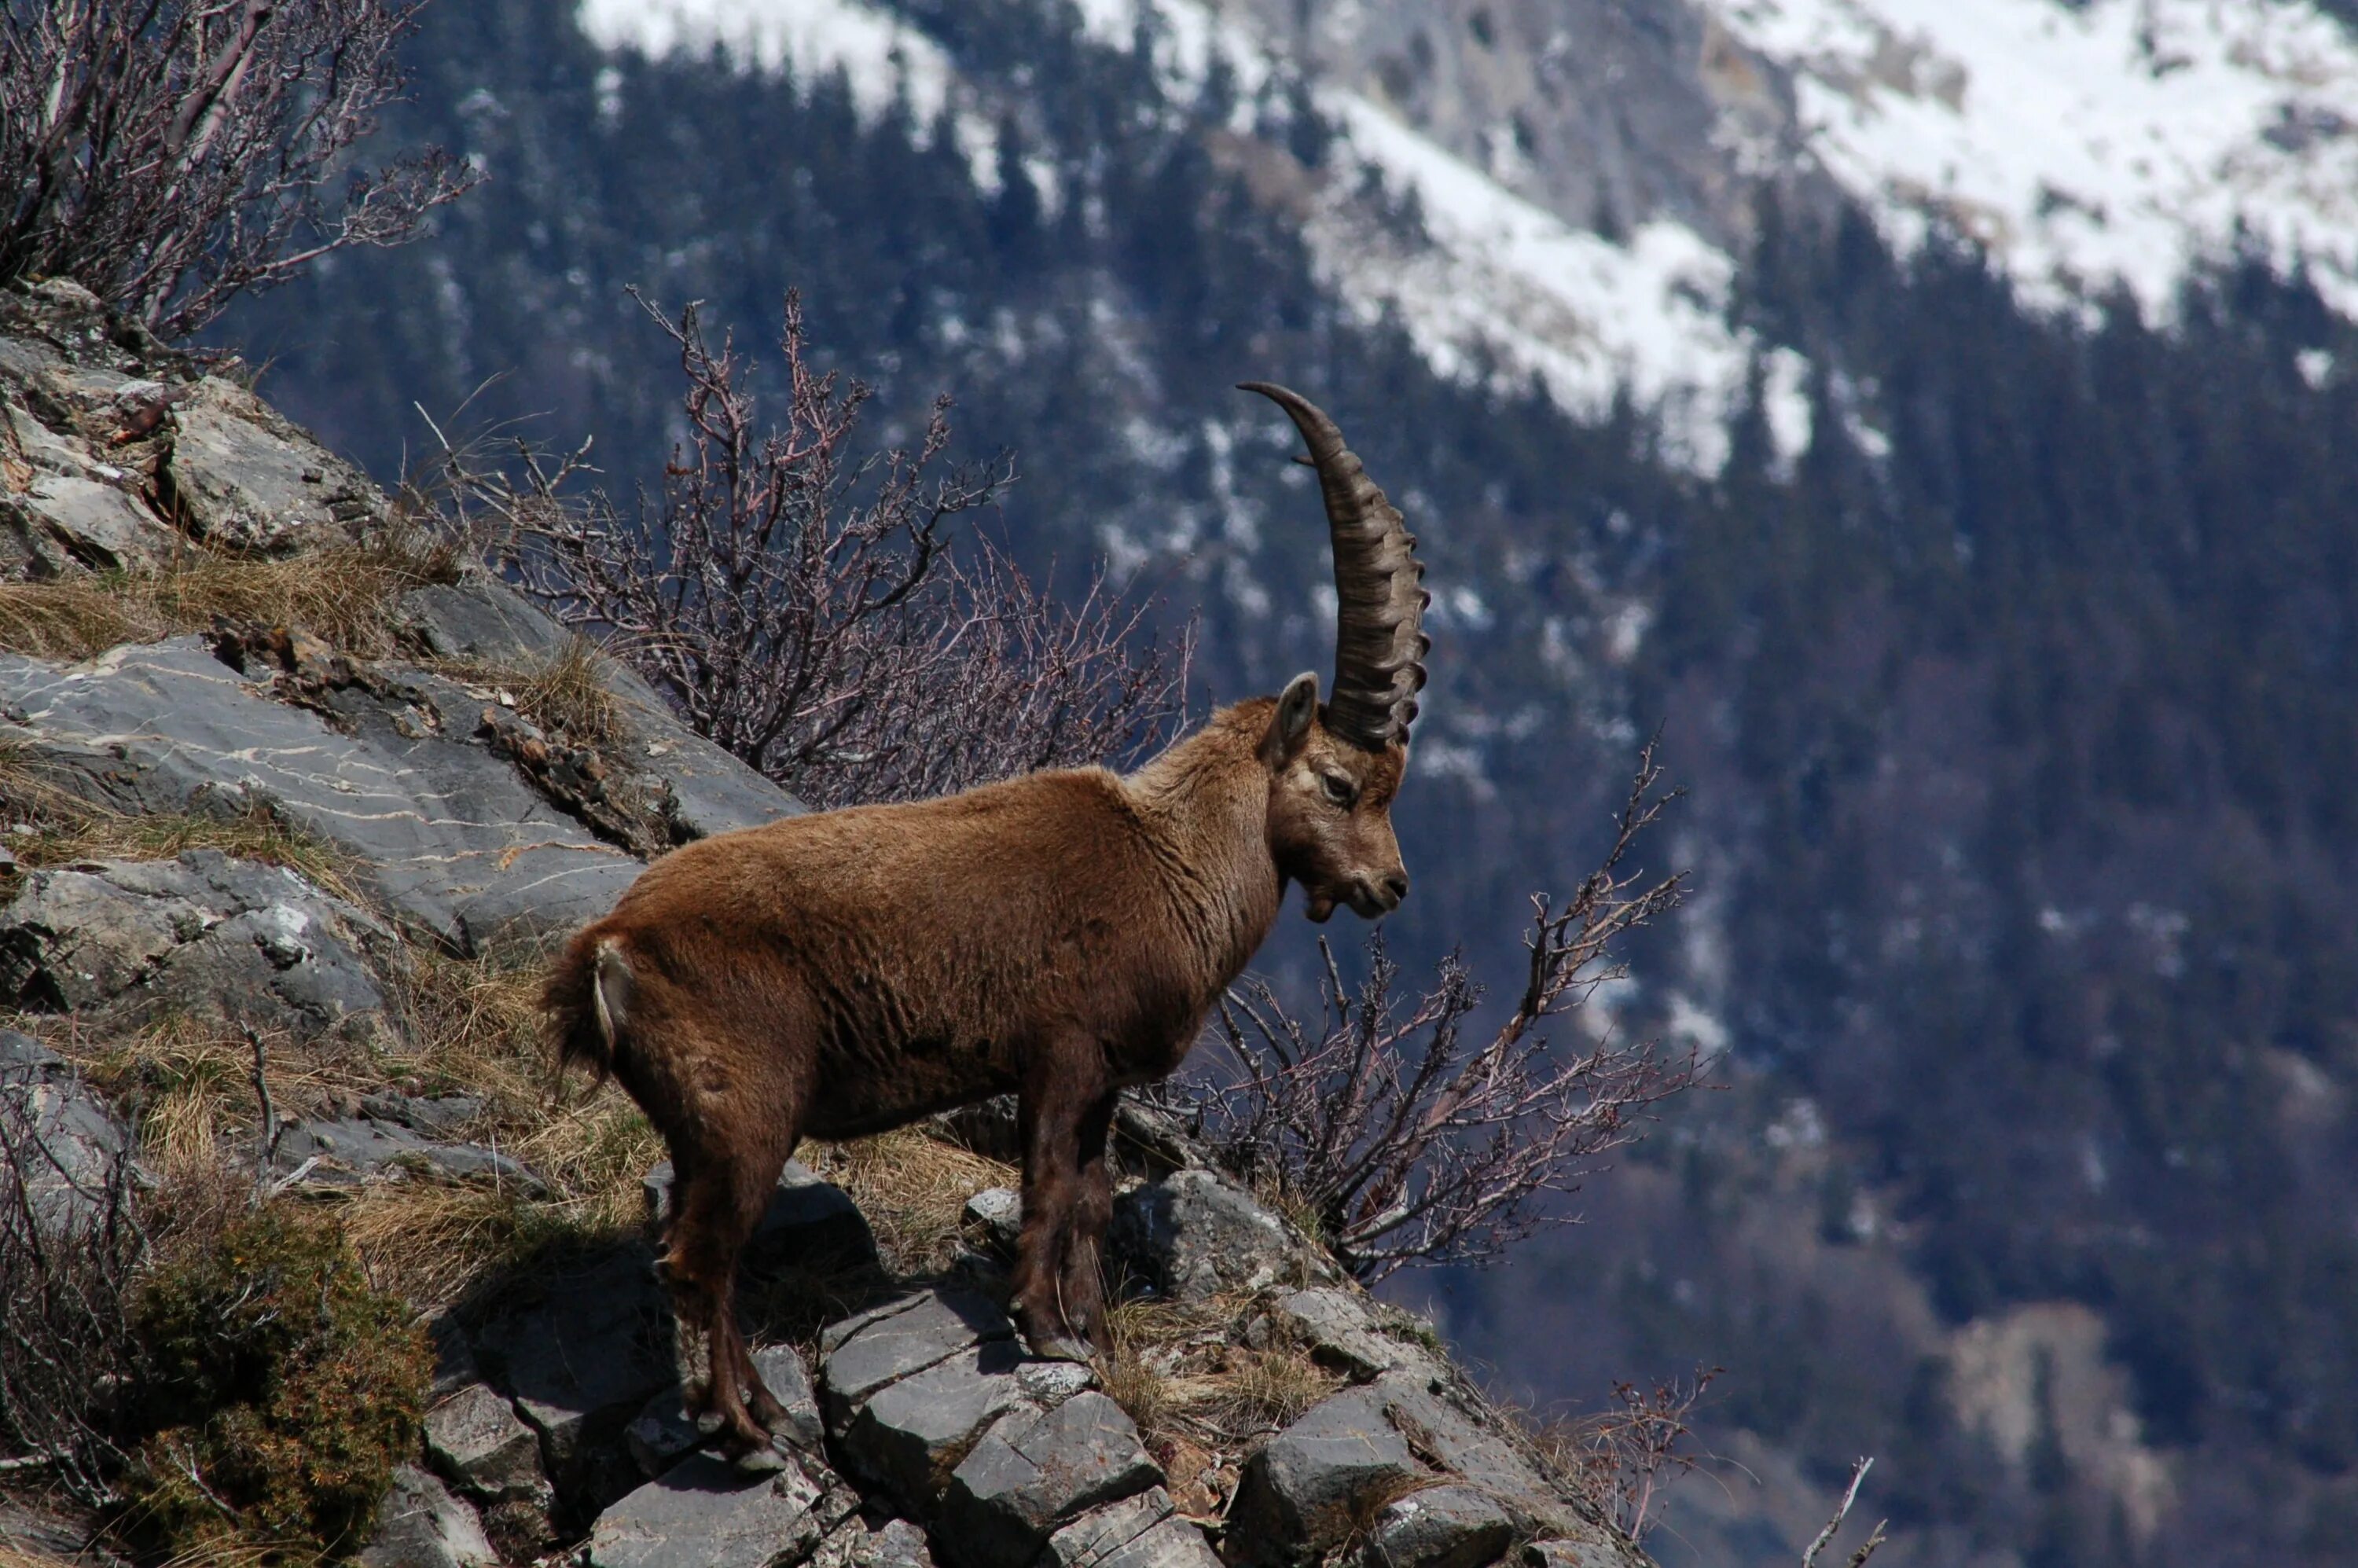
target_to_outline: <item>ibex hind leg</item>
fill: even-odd
[[[664,1261],[684,1323],[693,1317],[709,1344],[709,1375],[697,1405],[703,1422],[719,1433],[728,1450],[741,1458],[767,1452],[770,1434],[760,1422],[775,1423],[784,1412],[760,1380],[734,1312],[734,1272],[743,1248],[770,1197],[785,1156],[773,1141],[746,1157],[705,1146],[687,1164],[692,1175],[677,1189],[676,1213]]]

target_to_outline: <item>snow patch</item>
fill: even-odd
[[[2118,281],[2157,319],[2167,319],[2188,270],[2249,238],[2281,266],[2306,257],[2322,293],[2345,315],[2358,316],[2358,39],[2304,0],[1705,0],[1742,41],[1792,70],[1802,130],[1821,164],[1871,210],[1894,242],[1912,248],[1939,222],[1977,237],[2035,305],[2075,305]]]
[[[1603,419],[1624,391],[1660,417],[1669,459],[1697,472],[1715,473],[1727,460],[1729,418],[1741,405],[1757,340],[1725,322],[1735,262],[1683,223],[1657,218],[1619,244],[1570,225],[1354,92],[1318,84],[1311,101],[1336,131],[1326,181],[1304,233],[1322,278],[1364,322],[1393,315],[1436,372],[1460,381],[1486,374],[1503,390],[1538,377],[1560,406],[1583,418]],[[1156,68],[1174,95],[1200,88],[1217,59],[1226,63],[1245,103],[1280,75],[1277,57],[1249,30],[1195,0],[1082,0],[1084,30],[1106,47],[1131,49],[1145,20]],[[1804,384],[1806,362],[1783,353],[1770,361],[1771,427],[1783,463],[1807,446],[1808,404],[1783,391]],[[1390,233],[1370,220],[1355,195],[1368,170],[1397,201],[1414,196],[1424,235]]]
[[[992,122],[959,101],[957,76],[946,54],[928,38],[897,18],[855,0],[580,0],[577,23],[593,45],[607,51],[632,50],[655,59],[723,50],[736,62],[766,72],[790,71],[800,83],[812,83],[839,70],[848,82],[855,109],[870,124],[881,119],[904,97],[921,136],[929,136],[947,110],[952,132],[979,189],[994,192],[1000,181],[995,130]]]

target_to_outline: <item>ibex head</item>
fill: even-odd
[[[1271,773],[1268,839],[1281,874],[1303,885],[1309,918],[1323,923],[1340,903],[1370,919],[1397,909],[1410,885],[1389,813],[1406,768],[1408,732],[1426,676],[1421,660],[1431,644],[1420,627],[1428,595],[1401,516],[1368,476],[1330,417],[1298,395],[1270,384],[1248,383],[1242,388],[1269,396],[1288,413],[1309,446],[1309,462],[1317,472],[1330,525],[1338,606],[1336,674],[1332,692],[1322,707],[1316,675],[1305,672],[1290,682],[1277,701],[1260,754]]]

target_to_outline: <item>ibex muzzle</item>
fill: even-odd
[[[783,1412],[756,1375],[732,1309],[738,1254],[801,1137],[855,1138],[1009,1090],[1021,1098],[1024,1218],[1012,1284],[1014,1314],[1035,1354],[1085,1359],[1104,1328],[1097,1249],[1111,1210],[1106,1146],[1118,1091],[1170,1073],[1274,923],[1287,882],[1301,882],[1314,921],[1344,905],[1371,919],[1398,907],[1409,885],[1389,813],[1402,779],[1427,643],[1415,541],[1323,412],[1282,387],[1248,384],[1282,406],[1307,441],[1331,527],[1338,601],[1336,676],[1323,707],[1315,675],[1297,676],[1280,695],[1231,705],[1128,777],[1094,768],[1039,773],[938,800],[800,816],[688,845],[651,866],[607,916],[577,934],[544,996],[562,1056],[613,1073],[668,1142],[677,1179],[663,1262],[683,1326],[710,1344],[710,1376],[698,1399],[740,1455],[756,1463]]]

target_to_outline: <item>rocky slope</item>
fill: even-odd
[[[417,519],[243,388],[233,372],[168,354],[66,282],[0,297],[0,516],[13,554],[1,600],[0,752],[8,832],[0,920],[0,1094],[40,1150],[26,1195],[45,1226],[70,1232],[126,1149],[157,1178],[193,1158],[242,1162],[261,1190],[352,1217],[406,1216],[369,1260],[428,1308],[439,1362],[421,1449],[401,1468],[361,1561],[376,1568],[438,1568],[564,1557],[607,1568],[682,1563],[842,1568],[1268,1568],[1347,1556],[1386,1568],[1638,1568],[1644,1556],[1558,1480],[1422,1329],[1339,1281],[1314,1246],[1158,1126],[1137,1122],[1110,1250],[1129,1293],[1122,1355],[1098,1370],[1026,1357],[1001,1307],[1015,1194],[973,1182],[1001,1128],[985,1112],[880,1179],[858,1151],[822,1152],[877,1214],[896,1214],[926,1168],[965,1218],[929,1252],[876,1230],[844,1188],[790,1165],[750,1260],[764,1378],[794,1412],[776,1475],[748,1479],[708,1454],[681,1411],[674,1338],[646,1243],[531,1139],[502,1139],[522,1115],[482,1066],[430,1042],[420,1021],[479,997],[485,974],[600,910],[667,845],[799,810],[795,801],[678,727],[626,674],[596,664],[598,694],[624,716],[549,697],[546,672],[582,655],[547,619],[449,549],[416,549]],[[475,1204],[533,1238],[451,1273],[419,1218]],[[250,1044],[260,1119],[250,1130],[165,1064],[220,1060],[227,1039]],[[669,1171],[644,1163],[650,1140],[607,1090],[600,1114],[622,1152],[603,1181],[661,1216]],[[20,1562],[68,1561],[70,1532],[14,1506],[0,1511],[0,1546]],[[1174,1422],[1184,1383],[1257,1413],[1219,1426]],[[359,622],[337,590],[392,560],[402,563]],[[134,1135],[115,1091],[132,1080],[160,1096]],[[1243,1375],[1291,1390],[1252,1402]],[[252,613],[276,583],[286,618]]]

